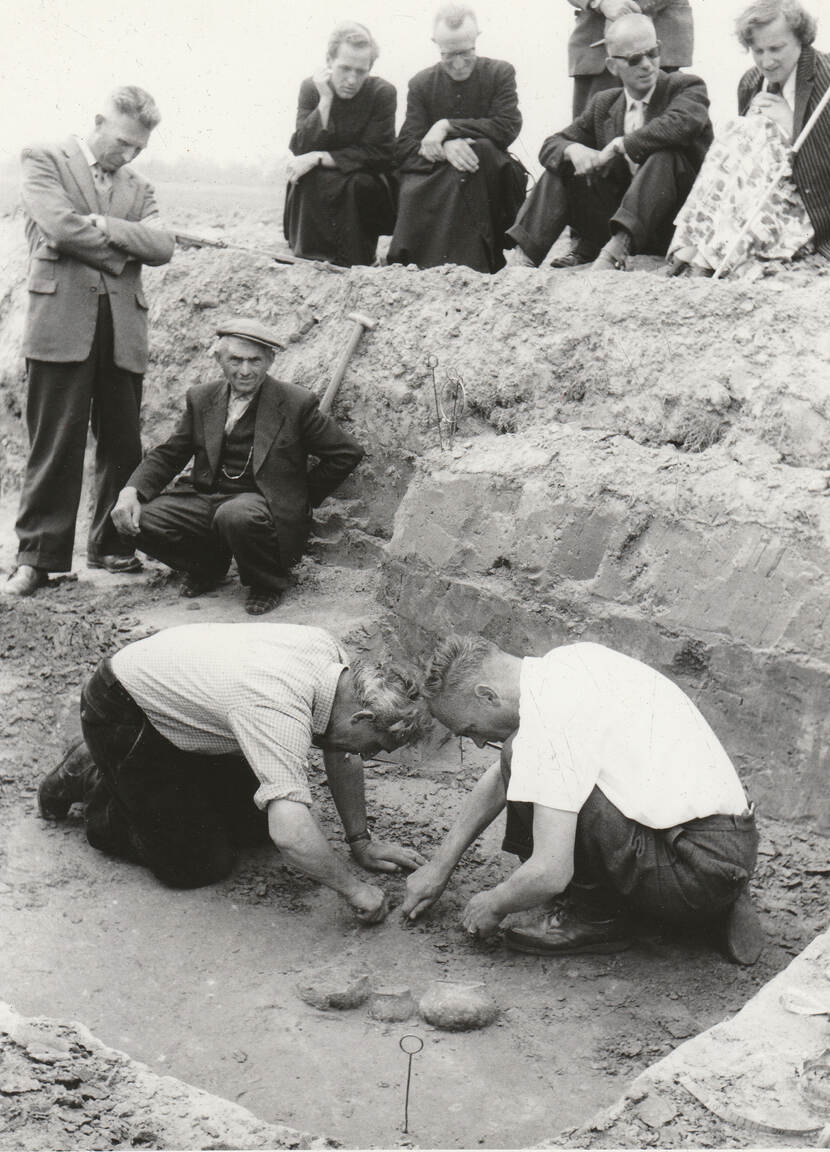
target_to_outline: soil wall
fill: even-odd
[[[753,796],[767,813],[830,829],[827,738],[830,505],[828,439],[830,416],[830,279],[787,274],[749,285],[667,280],[655,271],[603,276],[510,269],[492,278],[461,269],[357,269],[345,274],[279,266],[266,257],[206,249],[179,253],[171,265],[146,276],[152,299],[153,355],[145,386],[145,441],[152,444],[170,428],[187,386],[214,373],[209,351],[218,317],[242,312],[271,324],[286,337],[308,328],[279,358],[275,373],[322,392],[348,332],[347,314],[357,309],[378,321],[356,351],[334,411],[370,450],[364,464],[318,515],[320,548],[356,565],[382,563],[382,595],[408,644],[419,650],[450,627],[482,631],[512,648],[540,652],[552,644],[586,637],[618,646],[673,675],[694,696],[733,756]],[[0,222],[0,442],[5,450],[0,475],[13,494],[26,449],[21,417],[24,383],[19,351],[25,289],[19,219]],[[453,371],[462,377],[466,404],[454,437],[446,419],[439,439],[430,356],[440,394]]]

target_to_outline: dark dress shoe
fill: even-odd
[[[578,267],[589,263],[593,263],[597,256],[597,249],[589,247],[583,244],[578,244],[569,251],[561,256],[551,260],[549,266],[556,269],[564,269]]]
[[[1,589],[8,595],[23,597],[30,596],[38,589],[44,586],[49,582],[48,573],[45,569],[23,564],[18,566],[9,576]]]
[[[734,963],[745,966],[751,966],[758,960],[765,944],[764,932],[749,893],[745,889],[725,915],[723,927],[723,935],[724,949],[729,959]]]
[[[218,583],[217,578],[200,573],[187,572],[183,575],[179,590],[179,596],[186,598],[195,598],[214,590]]]
[[[627,949],[633,941],[628,920],[625,916],[611,916],[600,918],[597,914],[565,904],[544,916],[534,926],[511,928],[504,935],[505,944],[513,950],[538,955],[568,955],[598,953],[612,953]]]
[[[281,593],[253,586],[248,589],[246,598],[245,609],[248,614],[256,616],[266,614],[278,606],[281,600]]]
[[[133,574],[143,571],[143,565],[141,561],[135,554],[128,556],[111,554],[98,557],[87,557],[87,567],[95,569],[102,569],[115,574]]]
[[[82,738],[72,744],[57,767],[50,772],[41,782],[38,789],[38,804],[41,816],[51,820],[60,820],[66,817],[72,804],[83,800],[90,773],[96,771],[94,762]]]

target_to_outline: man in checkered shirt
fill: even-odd
[[[347,754],[373,755],[419,739],[428,720],[415,681],[399,668],[351,662],[335,638],[320,628],[286,624],[209,624],[174,627],[128,645],[100,663],[82,690],[81,717],[84,738],[39,785],[40,814],[49,819],[64,819],[74,801],[84,802],[87,838],[94,847],[145,865],[163,882],[175,887],[193,887],[217,881],[231,872],[235,846],[269,836],[286,862],[343,895],[363,924],[382,921],[388,910],[382,889],[356,876],[330,846],[310,808],[312,801],[306,771],[311,744],[322,748],[328,783],[355,861],[369,871],[411,870],[425,861],[415,850],[373,841],[367,827],[362,763]]]

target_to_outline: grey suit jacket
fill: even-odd
[[[56,362],[82,361],[89,355],[97,319],[99,286],[103,280],[111,302],[114,327],[114,362],[120,367],[137,374],[145,371],[148,355],[147,305],[141,283],[141,264],[160,265],[170,261],[176,244],[172,234],[141,222],[157,213],[153,189],[147,181],[126,166],[113,173],[111,206],[103,214],[89,165],[74,137],[61,144],[25,148],[22,154],[22,198],[29,251],[28,302],[23,351],[27,358]],[[84,218],[92,214],[106,215],[106,233]]]

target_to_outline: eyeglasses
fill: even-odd
[[[619,60],[625,62],[628,67],[636,67],[646,58],[653,60],[659,58],[661,51],[661,43],[658,41],[653,47],[642,52],[635,53],[627,57],[619,55],[611,55],[609,59]]]
[[[467,63],[476,58],[476,49],[470,49],[454,52],[440,53],[441,60],[446,63],[454,60],[458,60]]]

